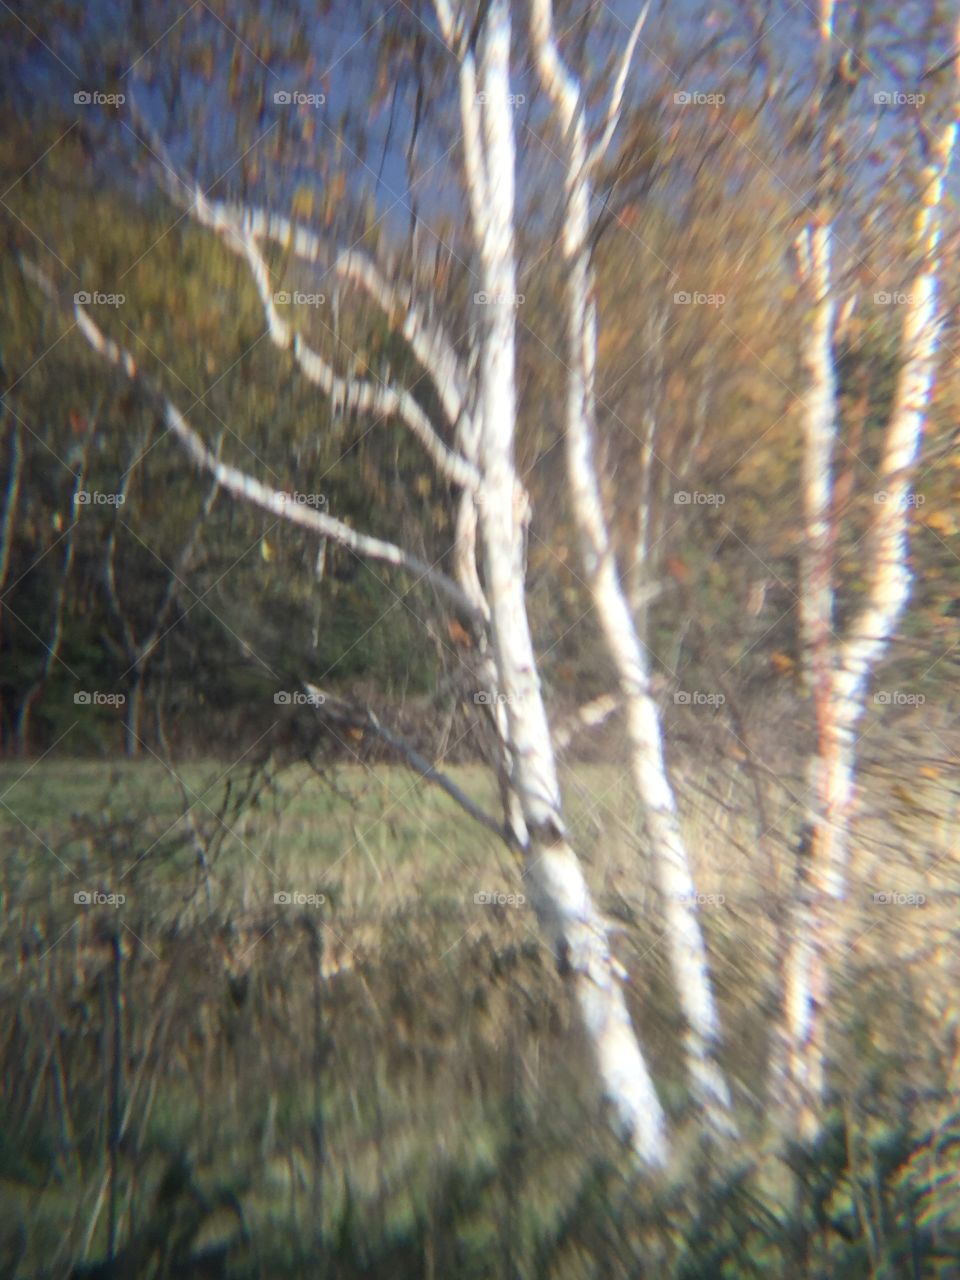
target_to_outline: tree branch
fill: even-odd
[[[227,491],[278,517],[338,543],[360,557],[392,565],[433,584],[474,626],[483,627],[483,620],[472,603],[458,585],[444,573],[395,544],[357,531],[326,513],[292,500],[290,494],[267,485],[246,473],[221,461],[152,379],[140,371],[132,355],[104,334],[80,304],[74,306],[75,321],[92,348],[110,362],[120,367],[162,411],[164,420],[189,455]],[[60,302],[52,282],[36,265],[22,258],[23,269],[53,302]]]
[[[618,74],[612,89],[603,132],[601,136],[591,149],[588,158],[588,165],[591,170],[597,166],[606,154],[620,120],[626,82],[636,45],[649,12],[651,0],[647,0],[635,22],[625,47]]]
[[[271,339],[279,349],[291,349],[305,377],[320,387],[337,408],[398,418],[420,442],[442,475],[455,485],[476,491],[480,482],[476,469],[443,442],[415,397],[405,388],[397,388],[367,379],[344,378],[335,373],[331,365],[279,316],[270,271],[254,236],[246,226],[233,220],[223,205],[214,207],[197,187],[189,210],[200,223],[218,232],[228,249],[247,260],[264,310]]]
[[[318,262],[329,259],[329,249],[315,233],[281,216],[264,211],[209,200],[197,183],[180,178],[162,143],[133,105],[138,121],[150,137],[151,149],[160,166],[163,184],[172,198],[200,224],[216,232],[231,251],[247,261],[265,313],[272,342],[281,349],[291,349],[305,376],[321,388],[337,407],[398,418],[421,443],[438,469],[451,483],[475,492],[480,481],[476,469],[443,442],[415,397],[405,388],[392,387],[376,381],[343,378],[282,319],[276,309],[273,281],[258,241],[267,239],[292,252],[303,261]],[[333,269],[344,278],[361,284],[393,322],[403,317],[398,329],[432,379],[451,426],[455,424],[463,408],[465,379],[451,342],[434,326],[429,326],[410,295],[402,296],[363,254],[352,250],[334,260]]]
[[[315,701],[319,714],[356,728],[369,730],[406,759],[412,768],[428,781],[437,785],[447,794],[471,817],[514,848],[515,843],[508,828],[479,806],[446,775],[403,739],[385,727],[369,707],[359,707],[334,697],[309,682],[304,681],[304,688]]]

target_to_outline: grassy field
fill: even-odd
[[[871,777],[858,837],[847,921],[849,948],[837,961],[833,1123],[813,1153],[782,1145],[768,1088],[771,1033],[778,1011],[779,919],[791,885],[791,810],[772,792],[761,802],[745,774],[679,771],[686,829],[697,872],[743,1139],[735,1152],[702,1151],[682,1072],[680,1018],[664,953],[658,898],[631,791],[621,771],[601,765],[571,767],[564,781],[572,830],[630,976],[629,1002],[673,1127],[679,1156],[668,1180],[637,1179],[606,1131],[562,982],[523,896],[523,875],[505,851],[443,795],[401,768],[334,768],[322,778],[306,767],[246,774],[211,763],[190,765],[178,782],[158,762],[114,765],[69,761],[0,769],[2,1065],[0,1275],[15,1277],[545,1277],[960,1276],[956,816],[940,779]],[[493,809],[493,784],[479,769],[458,768],[456,781]],[[911,804],[891,805],[891,787],[908,783]],[[783,820],[759,819],[766,802]]]

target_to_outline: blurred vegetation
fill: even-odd
[[[629,789],[613,768],[579,766],[565,775],[571,824],[605,908],[621,925],[616,948],[631,972],[630,1003],[675,1131],[679,1157],[667,1180],[638,1177],[601,1122],[561,979],[530,917],[518,871],[488,834],[466,829],[454,805],[398,769],[336,768],[322,780],[308,770],[189,768],[182,775],[195,826],[174,778],[157,764],[91,764],[3,770],[0,998],[5,1033],[0,1050],[0,1270],[13,1280],[47,1277],[534,1276],[783,1277],[950,1277],[960,1264],[956,1185],[960,1131],[955,953],[955,855],[927,880],[924,911],[856,906],[859,942],[836,1003],[835,1109],[815,1149],[773,1146],[766,1101],[768,1040],[778,950],[771,924],[784,900],[750,835],[753,799],[730,763],[684,790],[684,818],[700,886],[724,902],[703,912],[728,1039],[725,1053],[744,1136],[735,1151],[704,1150],[684,1082],[678,1018],[648,877],[638,874]],[[861,866],[855,890],[916,884],[917,864],[908,851],[897,862],[865,826],[857,841],[875,862]],[[473,796],[492,804],[490,778],[473,768],[455,775]],[[733,796],[720,831],[711,794],[722,787]],[[929,856],[946,860],[954,825]],[[122,894],[120,905],[74,897]]]
[[[211,1277],[655,1277],[665,1280],[950,1277],[960,1274],[957,958],[956,626],[960,608],[956,361],[943,359],[910,521],[914,593],[859,742],[862,787],[844,956],[833,1011],[832,1120],[814,1151],[775,1133],[768,1067],[779,1006],[783,910],[791,899],[810,724],[797,668],[803,308],[789,255],[810,167],[794,145],[804,120],[756,97],[756,63],[708,40],[696,73],[727,89],[726,109],[672,111],[675,67],[691,56],[682,16],[657,15],[661,66],[645,69],[598,185],[599,437],[604,490],[629,591],[655,595],[642,619],[698,887],[720,905],[703,911],[743,1140],[736,1152],[703,1150],[682,1073],[681,1020],[661,943],[660,910],[615,719],[562,752],[568,821],[630,977],[629,1002],[680,1150],[668,1180],[637,1179],[602,1124],[562,983],[525,907],[475,902],[477,892],[523,893],[517,867],[447,802],[384,761],[383,746],[278,697],[311,681],[371,705],[494,810],[466,635],[433,592],[210,491],[134,387],[108,370],[24,276],[22,258],[39,263],[64,291],[124,295],[92,310],[227,461],[448,567],[456,498],[400,427],[334,412],[265,337],[262,311],[245,266],[159,194],[155,165],[124,112],[74,107],[77,85],[136,88],[184,167],[209,193],[293,214],[331,238],[391,255],[466,352],[476,315],[464,194],[447,160],[458,145],[444,53],[412,8],[281,4],[81,6],[68,0],[21,19],[0,12],[0,289],[0,512],[0,754],[25,760],[0,767],[0,1274],[21,1280]],[[523,115],[518,453],[533,505],[528,574],[531,615],[552,717],[613,685],[581,575],[564,482],[559,259],[549,251],[560,179],[541,147],[533,93]],[[888,119],[889,161],[865,152],[845,206],[839,275],[846,301],[838,358],[841,408],[839,618],[849,616],[863,587],[863,535],[876,500],[873,469],[900,364],[902,308],[881,299],[910,286],[907,238],[918,167]],[[296,322],[339,371],[400,381],[432,412],[435,392],[382,316],[327,275],[273,254],[278,285],[325,295]],[[328,93],[330,112],[270,112],[279,82]],[[326,75],[312,27],[345,33],[352,53]],[[956,348],[956,279],[944,278],[945,354]],[[377,48],[355,44],[349,23],[377,18]],[[674,703],[678,688],[723,694],[707,707]],[[279,891],[324,895],[322,906],[275,903]],[[410,190],[398,211],[390,139]],[[125,895],[120,907],[73,900],[76,892]],[[924,891],[922,910],[874,900]],[[649,520],[647,562],[636,567],[642,520]]]

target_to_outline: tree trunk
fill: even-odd
[[[473,186],[471,200],[480,246],[481,289],[486,296],[481,338],[481,460],[483,484],[480,524],[495,657],[506,705],[513,790],[519,797],[524,830],[518,831],[533,903],[562,971],[569,977],[603,1088],[616,1113],[620,1131],[641,1159],[656,1166],[665,1162],[667,1152],[663,1114],[630,1020],[604,923],[594,906],[575,853],[567,840],[560,811],[559,783],[526,610],[524,553],[525,499],[514,464],[516,409],[515,364],[514,136],[509,93],[510,18],[506,0],[491,0],[481,42],[482,89],[486,99],[481,114],[486,190]],[[465,114],[475,111],[476,105],[463,96]]]
[[[124,717],[124,746],[125,756],[129,759],[137,759],[142,751],[143,742],[142,738],[143,730],[142,725],[144,702],[144,688],[141,674],[135,670],[131,675],[128,687]]]
[[[955,147],[957,124],[945,127],[925,174],[925,187],[914,231],[920,264],[904,319],[901,365],[879,470],[874,519],[868,539],[866,602],[841,641],[834,636],[831,567],[835,540],[832,468],[836,429],[836,393],[829,224],[814,227],[810,236],[809,273],[816,295],[806,358],[812,386],[808,401],[805,488],[807,540],[802,596],[805,640],[817,728],[816,754],[811,763],[811,836],[808,862],[803,872],[785,954],[785,1081],[791,1125],[807,1141],[817,1134],[826,1087],[827,1044],[826,1021],[830,995],[830,958],[844,955],[846,941],[841,904],[845,897],[855,798],[857,728],[865,713],[870,680],[889,647],[909,595],[912,579],[908,556],[909,500],[931,395],[942,322],[937,303],[944,184]]]
[[[563,64],[553,37],[551,0],[534,0],[532,30],[542,81],[554,103],[567,148],[563,242],[566,288],[567,355],[566,446],[568,486],[583,548],[584,574],[615,666],[625,706],[634,781],[644,809],[652,856],[661,891],[666,927],[666,940],[686,1027],[687,1063],[694,1095],[711,1125],[719,1133],[734,1134],[729,1090],[716,1061],[719,1027],[705,946],[697,915],[695,887],[665,766],[658,708],[650,694],[650,675],[646,655],[639,642],[609,535],[595,462],[597,314],[589,244],[591,189],[583,100],[580,84]]]

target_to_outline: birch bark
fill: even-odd
[[[942,321],[937,302],[944,185],[956,144],[957,120],[943,127],[924,175],[923,194],[914,225],[914,246],[920,263],[905,310],[901,343],[902,359],[877,480],[873,521],[867,538],[866,601],[843,635],[835,633],[833,562],[837,537],[834,464],[838,435],[837,382],[835,358],[836,290],[832,268],[834,204],[828,191],[839,175],[839,119],[825,121],[813,224],[801,235],[799,260],[812,300],[804,355],[809,384],[806,401],[803,479],[806,546],[802,561],[801,608],[807,672],[813,700],[817,743],[810,767],[809,846],[802,862],[784,960],[784,1050],[774,1072],[782,1073],[790,1127],[808,1141],[817,1134],[827,1087],[827,1019],[831,984],[830,957],[842,957],[845,941],[840,904],[846,895],[855,796],[857,731],[864,716],[871,677],[889,648],[910,593],[912,577],[908,556],[909,499],[932,393]],[[829,74],[833,31],[833,4],[825,0],[821,8],[822,76]]]
[[[589,243],[592,169],[603,154],[600,146],[589,152],[582,85],[564,63],[554,38],[552,0],[532,0],[531,31],[541,82],[552,103],[564,141],[565,197],[562,238],[566,286],[567,353],[566,444],[568,486],[582,544],[584,574],[618,675],[630,743],[632,775],[644,808],[646,826],[663,902],[665,935],[679,1000],[686,1022],[686,1055],[693,1095],[714,1132],[735,1134],[729,1089],[716,1059],[720,1030],[706,948],[696,909],[697,895],[670,782],[666,771],[658,706],[651,695],[649,661],[638,638],[608,530],[595,459],[597,310]],[[643,11],[626,50],[629,57],[645,15]],[[600,145],[612,138],[611,114]],[[623,76],[617,78],[614,97],[622,87]]]

